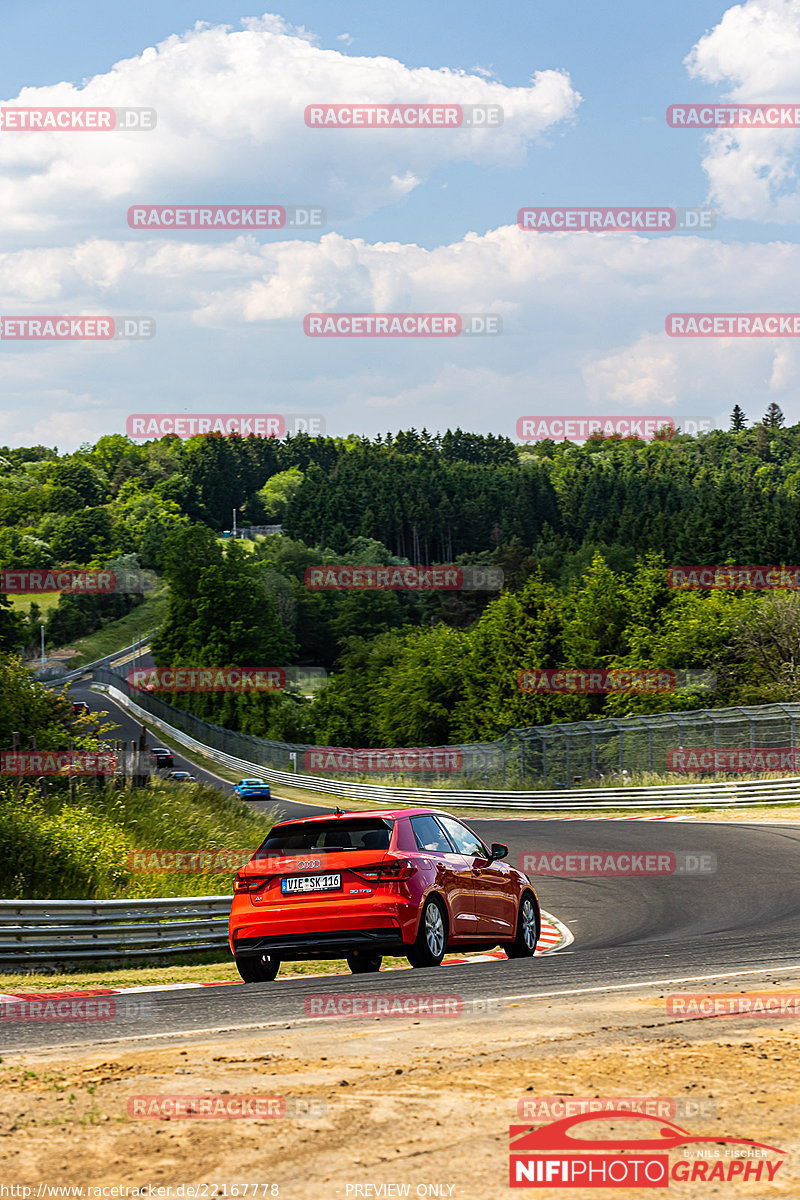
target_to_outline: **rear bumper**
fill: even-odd
[[[356,950],[369,950],[386,954],[402,954],[406,951],[400,929],[377,928],[373,929],[359,929],[238,938],[234,937],[232,946],[235,956],[242,957],[269,954],[294,960],[337,958]]]

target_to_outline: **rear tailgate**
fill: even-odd
[[[251,904],[258,908],[289,905],[293,909],[299,906],[339,903],[351,896],[367,896],[373,894],[376,884],[359,874],[359,870],[380,865],[387,856],[388,850],[333,850],[251,860],[241,874],[256,880],[264,880],[260,886],[251,886],[248,894]]]

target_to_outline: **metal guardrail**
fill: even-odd
[[[733,750],[730,761],[739,762],[743,751],[778,751],[782,762],[790,752],[799,754],[800,702],[709,710],[690,710],[512,729],[496,741],[423,748],[431,755],[427,762],[420,761],[414,780],[422,789],[453,785],[463,789],[514,791],[543,788],[551,791],[624,784],[632,772],[676,771],[687,753]],[[155,694],[131,687],[121,672],[100,667],[94,671],[95,682],[112,684],[148,714],[195,738],[200,744],[265,770],[293,774],[296,765],[306,762],[305,770],[315,774],[312,755],[323,747],[267,739],[217,725],[163,700]],[[330,771],[341,779],[345,772]],[[795,769],[789,756],[789,769]]]
[[[152,631],[127,646],[90,663],[84,665],[72,671],[50,678],[40,680],[46,686],[62,686],[66,683],[70,683],[79,678],[86,673],[100,667],[111,667],[114,662],[133,652],[145,648],[153,635]]]
[[[128,900],[88,901],[48,901],[0,900],[0,963],[43,962],[65,959],[92,959],[177,954],[217,949],[227,945],[228,918],[232,897],[228,895]]]
[[[246,775],[257,775],[280,785],[312,790],[329,795],[381,804],[444,808],[448,807],[536,811],[562,809],[572,812],[608,809],[695,808],[710,805],[715,807],[755,804],[786,804],[800,802],[800,777],[770,780],[727,781],[704,784],[689,784],[549,791],[523,791],[382,786],[277,771],[210,747],[143,709],[112,683],[105,686],[116,702],[142,721],[153,725],[185,748]]]

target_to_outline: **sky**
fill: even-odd
[[[156,335],[142,340],[15,341],[0,329],[0,445],[46,444],[67,451],[125,428],[131,414],[301,414],[318,416],[329,435],[459,427],[513,438],[522,416],[670,418],[685,429],[727,427],[734,403],[754,422],[776,401],[791,424],[800,420],[798,337],[669,337],[664,326],[668,313],[793,313],[798,303],[799,129],[677,129],[667,125],[670,104],[800,104],[800,0],[749,0],[734,6],[698,0],[646,7],[583,2],[559,5],[406,0],[403,5],[287,1],[270,13],[221,1],[142,6],[3,0],[0,54],[0,108],[128,107],[156,110],[154,130],[97,132],[0,129],[0,317],[135,316],[150,318]],[[503,320],[493,337],[309,337],[303,323],[307,313],[489,313]],[[308,128],[303,117],[307,105],[388,104],[491,105],[504,119],[491,128]],[[520,207],[708,208],[714,227],[697,232],[566,231],[519,229]],[[149,205],[296,205],[325,210],[325,224],[313,229],[130,228],[128,208]]]

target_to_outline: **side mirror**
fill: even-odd
[[[491,843],[491,861],[507,858],[509,851],[508,846],[498,843]]]

